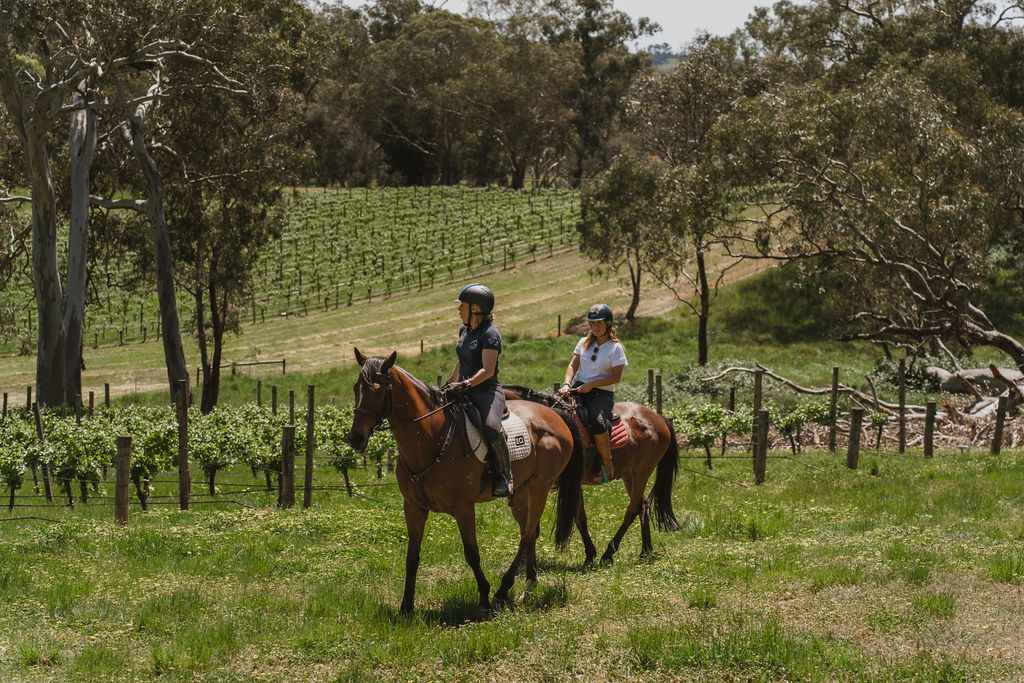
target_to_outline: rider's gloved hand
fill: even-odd
[[[464,381],[451,382],[445,385],[440,389],[445,400],[449,401],[456,397],[466,393],[472,384],[468,380],[462,380]]]

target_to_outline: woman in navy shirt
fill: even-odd
[[[493,323],[494,294],[487,286],[472,283],[461,290],[457,299],[459,316],[463,323],[456,348],[458,362],[449,380],[458,390],[465,391],[469,399],[480,413],[484,435],[494,456],[496,474],[492,490],[493,497],[505,497],[511,495],[512,487],[510,456],[504,434],[501,430],[501,421],[505,408],[505,397],[498,380],[498,359],[502,346],[501,337]]]
[[[559,393],[566,394],[571,390],[576,392],[586,408],[589,422],[588,426],[603,464],[603,482],[615,478],[610,445],[610,425],[616,383],[620,381],[624,367],[628,364],[623,346],[615,335],[612,311],[608,305],[596,304],[589,309],[587,319],[591,327],[588,335],[579,340],[567,368]]]

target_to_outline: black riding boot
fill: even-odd
[[[507,497],[512,494],[513,485],[511,471],[510,455],[504,433],[500,433],[498,437],[490,442],[489,446],[494,458],[495,476],[492,487],[492,496],[497,497]]]

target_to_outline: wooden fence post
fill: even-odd
[[[837,436],[837,421],[838,417],[837,410],[839,366],[833,366],[832,371],[832,379],[829,403],[829,416],[828,447],[831,453],[836,450]]]
[[[927,401],[926,406],[925,429],[923,446],[925,458],[932,458],[934,454],[933,449],[933,442],[936,413],[936,401]]]
[[[307,410],[305,455],[304,487],[303,508],[311,508],[313,478],[315,439],[315,415],[314,411],[315,405],[315,385],[308,385]]]
[[[272,414],[276,416],[277,414],[277,386],[272,384],[271,389],[271,402]]]
[[[1003,437],[1004,428],[1008,402],[1007,396],[1003,395],[998,398],[998,406],[994,433],[991,448],[991,453],[997,455],[1000,453]]]
[[[662,376],[659,371],[659,373],[656,377],[656,411],[659,415],[662,414],[663,403],[662,396]]]
[[[47,461],[44,458],[40,463],[44,486],[45,497],[50,504],[54,503],[53,498],[49,468]],[[38,441],[42,444],[45,440],[45,436],[43,431],[39,409],[37,404],[33,404],[31,408],[34,415]]]
[[[283,427],[282,452],[282,469],[279,478],[279,491],[278,506],[283,509],[289,509],[294,507],[295,499],[294,483],[295,433],[295,427],[292,423]]]
[[[860,407],[855,407],[850,409],[850,429],[847,456],[847,467],[854,470],[858,468],[859,452],[861,435],[861,431],[864,409]]]
[[[755,446],[753,450],[753,465],[755,484],[759,485],[764,483],[766,474],[766,464],[768,444],[769,414],[767,410],[758,410],[756,417],[756,433]]]
[[[95,396],[94,391],[90,390],[88,396],[89,394],[89,411],[88,413],[91,418],[94,414],[95,400]]]
[[[110,384],[105,382],[104,387],[104,405],[105,409],[109,410],[110,406]]]
[[[130,469],[131,465],[131,450],[132,436],[120,435],[117,439],[116,472],[115,487],[115,519],[119,524],[127,525],[128,521]]]
[[[906,448],[906,358],[901,358],[899,363],[898,386],[899,395],[898,430],[898,453],[903,454]]]
[[[262,380],[257,380],[257,393],[256,391],[257,405],[258,407],[262,407]]]
[[[31,410],[33,405],[32,398],[32,386],[26,386],[26,409]]]
[[[188,380],[179,380],[177,384],[177,393],[178,449],[178,468],[179,506],[181,510],[189,510],[191,486],[190,470],[188,452]]]
[[[648,406],[654,406],[654,370],[649,368],[648,371]]]
[[[2,416],[4,420],[6,420],[8,411],[8,393],[4,391],[3,396],[3,409]]]
[[[557,324],[556,337],[561,337],[562,331],[562,318],[561,314],[558,314],[558,320]]]
[[[295,425],[295,394],[294,390],[289,390],[289,424]]]

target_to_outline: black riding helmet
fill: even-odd
[[[489,315],[493,309],[495,301],[493,291],[489,288],[483,285],[474,283],[466,286],[461,290],[456,300],[457,301],[478,305],[482,315]]]
[[[589,309],[587,317],[587,322],[594,322],[603,320],[609,322],[609,323],[613,321],[613,314],[611,308],[605,304],[595,304]]]

